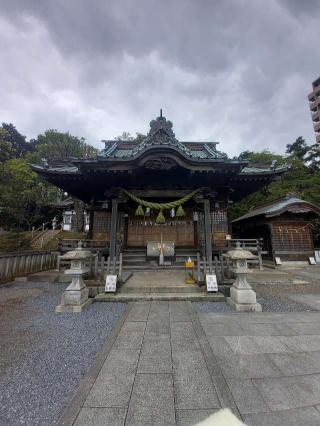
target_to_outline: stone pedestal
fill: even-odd
[[[262,312],[262,306],[256,302],[256,294],[253,289],[249,286],[251,288],[240,288],[234,284],[230,290],[230,297],[226,299],[228,303],[236,309],[237,312],[245,311]]]
[[[82,278],[83,275],[90,271],[84,266],[85,260],[92,256],[91,252],[83,249],[82,249],[81,245],[73,251],[66,253],[62,258],[71,260],[71,268],[64,273],[72,276],[72,283],[67,287],[66,291],[62,295],[61,304],[55,307],[55,313],[76,313],[80,312],[92,303],[92,299],[89,299],[89,292]]]
[[[239,245],[237,245],[236,249],[228,252],[226,256],[235,261],[236,267],[232,269],[236,276],[236,280],[230,290],[230,296],[226,301],[237,310],[236,311],[243,312],[241,311],[257,312],[261,312],[262,308],[261,304],[257,303],[256,298],[256,294],[247,281],[247,274],[252,273],[247,267],[247,259],[253,258],[257,257],[250,252],[246,250],[241,249]]]

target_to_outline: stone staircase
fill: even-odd
[[[43,248],[43,246],[55,237],[60,231],[61,230],[52,230],[48,229],[50,230],[45,230],[40,232],[32,239],[31,243],[31,247],[35,250],[39,250]]]
[[[116,294],[99,293],[95,298],[95,302],[101,302],[114,301],[123,302],[147,300],[166,300],[211,301],[225,301],[225,297],[220,293],[207,294],[205,286],[200,287],[196,284],[185,284],[185,278],[184,271],[175,269],[167,270],[159,270],[139,271],[134,272],[132,277],[124,284],[121,285]]]

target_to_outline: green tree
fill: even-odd
[[[3,162],[8,160],[13,157],[14,151],[12,145],[8,140],[9,134],[6,130],[1,127],[0,130],[0,162]]]
[[[266,158],[269,158],[269,164],[273,161],[277,161],[278,164],[287,164],[289,167],[288,171],[284,173],[280,179],[273,182],[269,185],[254,193],[246,197],[233,205],[231,211],[231,216],[233,219],[246,213],[252,208],[267,201],[271,201],[284,196],[290,193],[294,193],[298,196],[310,202],[320,205],[320,173],[319,169],[315,170],[314,164],[320,159],[316,156],[319,154],[315,146],[314,151],[314,159],[310,158],[308,161],[308,156],[303,160],[294,155],[289,156],[282,156],[264,151],[256,153],[251,153],[248,159],[254,162],[265,162]]]
[[[97,156],[99,151],[98,149],[86,143],[84,138],[79,138],[68,133],[62,133],[52,129],[42,134],[38,135],[37,139],[33,141],[34,148],[34,152],[28,155],[28,160],[38,163],[44,158],[49,161],[62,160],[67,160],[72,157],[81,158],[93,158]]]
[[[9,160],[0,164],[0,196],[1,214],[2,220],[6,219],[5,225],[12,227],[17,227],[20,229],[30,228],[39,218],[41,208],[48,205],[57,199],[58,189],[49,184],[38,179],[37,174],[30,168],[25,159],[20,158]]]
[[[299,159],[303,161],[305,156],[309,149],[310,148],[306,142],[305,139],[300,136],[296,139],[296,141],[291,144],[287,144],[286,147],[286,153],[295,156]]]
[[[23,158],[27,153],[33,151],[33,145],[26,141],[26,137],[20,134],[16,128],[12,123],[2,123],[2,128],[5,132],[5,139],[11,146],[10,151],[11,149],[11,158]]]
[[[63,160],[67,160],[72,157],[81,158],[93,158],[97,156],[99,152],[98,149],[86,143],[84,138],[79,138],[68,133],[62,133],[52,129],[47,131],[43,134],[40,134],[34,142],[33,141],[35,147],[34,152],[27,156],[29,162],[40,163],[44,159],[49,161]],[[84,203],[80,200],[74,197],[73,196],[74,207],[77,220],[77,231],[83,231],[84,221]]]

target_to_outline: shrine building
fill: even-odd
[[[179,141],[174,134],[172,123],[163,116],[161,111],[159,117],[151,121],[148,135],[132,141],[112,140],[106,141],[104,149],[98,158],[88,159],[74,158],[41,166],[33,165],[33,169],[43,178],[89,205],[90,238],[100,243],[110,254],[111,258],[130,248],[145,248],[149,242],[171,241],[177,249],[182,248],[199,252],[208,259],[226,245],[226,237],[231,231],[228,210],[231,204],[256,191],[279,177],[286,170],[286,166],[271,166],[251,165],[246,161],[227,159],[217,148],[217,142],[207,142]]]

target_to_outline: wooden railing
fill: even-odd
[[[53,252],[35,251],[30,252],[10,253],[0,254],[0,282],[7,282],[15,279],[15,277],[24,276],[28,274],[42,271],[51,269],[55,267],[57,257],[57,253]]]

